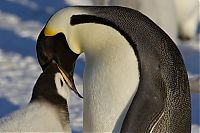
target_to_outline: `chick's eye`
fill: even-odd
[[[63,82],[60,78],[60,82],[62,88],[63,85]]]

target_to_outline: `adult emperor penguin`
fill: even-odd
[[[0,121],[0,132],[55,132],[71,132],[71,130],[69,126],[69,117],[68,110],[67,101],[69,101],[70,87],[70,82],[65,81],[62,76],[62,70],[58,67],[56,63],[50,63],[38,79],[34,87],[32,97],[29,105],[22,109],[4,118]],[[64,78],[67,79],[67,77]]]
[[[59,66],[70,79],[72,85],[74,84],[73,75],[75,62],[79,54],[85,52],[86,63],[83,80],[83,94],[84,100],[83,121],[84,132],[119,132],[142,133],[190,133],[191,123],[191,116],[190,97],[188,79],[183,60],[179,51],[171,39],[158,26],[145,16],[136,10],[120,7],[69,7],[60,10],[53,15],[39,35],[37,42],[37,52],[39,63],[44,70],[47,64],[53,60],[57,62]]]

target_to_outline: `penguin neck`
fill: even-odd
[[[82,49],[85,54],[86,58],[86,65],[84,73],[83,83],[84,107],[83,116],[84,122],[83,124],[84,128],[84,132],[115,132],[120,131],[122,123],[132,100],[137,90],[138,85],[139,81],[139,75],[138,62],[135,54],[133,49],[127,40],[117,31],[111,27],[103,25],[90,23],[90,24],[79,25],[78,32],[81,28],[81,33],[82,35],[78,37],[82,39],[80,49]]]

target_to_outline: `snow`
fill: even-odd
[[[0,3],[0,118],[1,118],[18,109],[26,105],[30,101],[33,86],[39,75],[42,71],[37,61],[35,47],[37,37],[46,22],[53,12],[68,5],[86,5],[86,4],[90,5],[94,4],[89,0],[57,0],[56,3],[52,0],[45,1],[43,0],[36,0],[32,1],[28,0],[1,0]],[[187,69],[190,78],[200,78],[199,63],[200,48],[199,46],[198,39],[186,42],[180,42],[183,44],[178,46],[183,56]],[[82,105],[83,101],[73,93],[72,94],[69,107],[70,111],[70,116],[72,131],[77,133],[82,132],[83,126],[83,115],[82,113],[83,109]],[[199,94],[193,94],[192,96],[193,120],[192,133],[199,133],[200,129],[200,125],[199,104]],[[75,83],[78,91],[82,93],[82,76],[84,65],[84,54],[79,59],[76,65],[75,76]]]
[[[11,53],[5,54],[1,49],[0,54],[0,64],[1,78],[0,83],[1,87],[0,91],[1,91],[0,97],[9,97],[9,101],[14,104],[16,105],[18,104],[22,105],[26,105],[29,98],[31,94],[31,90],[30,90],[33,86],[35,82],[33,82],[33,79],[37,79],[41,70],[38,64],[34,58],[30,57],[22,57],[18,54]]]
[[[197,125],[192,125],[192,129],[191,133],[199,133],[200,131],[200,127]]]
[[[186,65],[186,68],[188,72],[188,74],[190,78],[195,77],[200,75],[200,68],[199,70],[200,63],[199,65],[200,57],[200,48],[198,42],[198,40],[191,40],[193,41],[188,41],[180,43],[183,44],[178,46],[180,51],[181,51],[184,61]]]
[[[0,21],[1,23],[0,28],[3,29],[14,32],[16,34],[20,37],[25,38],[32,38],[30,39],[35,40],[37,39],[38,31],[40,31],[42,28],[42,24],[37,21],[32,21],[34,20],[28,21],[24,21],[20,19],[21,18],[16,15],[11,14],[6,12],[1,11],[0,14]]]

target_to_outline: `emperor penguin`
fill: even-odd
[[[83,76],[83,128],[84,132],[103,132],[156,133],[190,133],[191,129],[191,115],[190,94],[187,74],[181,54],[175,44],[165,32],[146,16],[135,10],[123,7],[111,7],[107,6],[103,7],[78,6],[64,8],[55,13],[48,21],[38,38],[36,47],[37,51],[37,56],[42,69],[45,69],[48,63],[54,60],[67,76],[74,87],[73,73],[76,60],[80,53],[84,52],[86,60],[85,68]]]
[[[69,121],[68,104],[70,93],[70,86],[69,82],[66,81],[67,77],[63,78],[62,74],[62,70],[58,67],[56,63],[50,63],[43,72],[38,79],[33,89],[32,97],[30,103],[24,108],[15,112],[8,116],[0,120],[0,132],[71,132],[70,126],[69,125]]]

